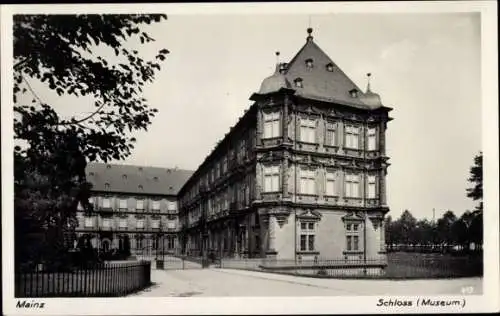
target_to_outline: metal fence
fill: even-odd
[[[221,259],[219,268],[238,269],[305,276],[332,278],[367,278],[390,279],[425,279],[482,276],[483,270],[483,262],[482,257],[478,256],[463,257],[413,255],[389,255],[385,258],[360,260],[348,259],[289,260],[281,259]]]
[[[99,297],[122,296],[143,289],[151,284],[151,262],[139,262],[125,263],[102,263],[93,268],[62,272],[33,271],[29,272],[19,273],[15,275],[15,297],[19,298],[24,297]]]

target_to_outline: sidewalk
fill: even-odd
[[[218,296],[350,296],[375,295],[417,295],[421,294],[430,295],[462,295],[463,287],[472,287],[474,295],[482,294],[482,278],[469,278],[434,280],[401,280],[397,281],[391,280],[364,280],[320,279],[241,270],[225,269],[188,269],[184,270],[152,270],[152,280],[155,284],[151,287],[139,293],[133,294],[135,296],[157,297]]]

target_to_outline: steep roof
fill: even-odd
[[[339,103],[365,109],[370,109],[362,100],[363,92],[329,57],[313,40],[313,36],[309,35],[305,44],[287,65],[286,79],[293,83],[298,78],[302,78],[302,87],[293,87],[297,90],[295,94],[307,98],[315,99],[323,101]],[[313,67],[308,67],[305,62],[311,58]],[[351,96],[351,91],[355,89],[357,92],[357,97]],[[311,33],[312,29],[307,31]]]
[[[194,172],[188,170],[141,166],[97,163],[90,163],[86,169],[87,179],[93,186],[92,190],[97,191],[120,193],[142,194],[163,195],[176,195],[184,184]],[[106,184],[110,185],[107,188]]]

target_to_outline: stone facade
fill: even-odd
[[[250,97],[254,102],[196,170],[177,182],[177,188],[148,180],[149,186],[140,190],[127,188],[111,191],[104,185],[104,189],[96,190],[93,202],[99,211],[91,220],[96,224],[90,228],[85,226],[85,215],[80,214],[79,232],[91,236],[95,244],[101,248],[104,239],[114,235],[109,242],[116,248],[122,235],[128,234],[134,251],[145,249],[158,250],[161,246],[155,241],[159,237],[164,249],[194,256],[213,256],[232,258],[273,258],[286,260],[351,259],[385,259],[384,215],[389,211],[386,195],[386,177],[389,159],[386,155],[385,135],[391,109],[382,105],[380,97],[368,88],[363,94],[314,42],[310,30],[307,41],[290,63],[278,63],[275,74],[264,80],[259,91]],[[144,199],[143,212],[137,209],[137,199]],[[125,198],[127,207],[121,210],[119,200]],[[168,208],[168,202],[178,203],[176,210]],[[154,200],[159,201],[159,209],[152,210]],[[149,244],[137,243],[143,235]],[[127,230],[118,223],[127,220]],[[103,205],[103,198],[109,198],[110,204]],[[137,227],[138,220],[144,220],[144,226]],[[103,225],[107,217],[112,224]],[[175,238],[172,243],[164,238]],[[160,223],[153,227],[154,220]],[[165,191],[157,190],[170,187]]]
[[[335,90],[331,99],[308,94],[322,84],[307,73],[296,88],[292,88],[285,75],[301,76],[296,65],[303,55],[314,55],[310,60],[327,60],[323,53],[308,36],[308,41],[291,63],[278,65],[276,73],[263,82],[260,92],[252,95],[253,105],[212,152],[179,192],[181,224],[181,251],[203,255],[211,252],[224,257],[271,257],[279,259],[316,259],[321,258],[378,259],[384,256],[384,238],[383,217],[388,212],[385,179],[388,165],[385,148],[385,135],[390,109],[381,105],[379,97],[368,89],[366,93],[350,88],[352,82],[337,74],[331,78],[346,86],[346,95],[353,97],[352,101],[335,101]],[[321,71],[332,71],[328,68],[318,70],[318,77],[325,76]]]
[[[126,235],[130,242],[131,253],[137,255],[154,256],[158,253],[174,253],[179,249],[178,236],[180,230],[178,202],[176,193],[192,172],[173,169],[120,165],[91,164],[87,171],[89,181],[93,184],[94,188],[89,202],[92,206],[92,212],[86,211],[80,206],[77,214],[78,224],[76,231],[78,238],[88,239],[94,248],[101,252],[123,249]]]

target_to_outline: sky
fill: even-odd
[[[466,197],[467,179],[474,156],[481,150],[481,41],[480,15],[476,13],[392,13],[342,14],[248,14],[244,15],[226,14],[184,15],[169,14],[167,21],[144,28],[157,42],[142,46],[137,43],[129,43],[146,56],[152,56],[160,48],[167,48],[170,52],[154,82],[145,89],[144,96],[159,111],[148,131],[135,133],[137,143],[132,155],[122,163],[195,170],[251,104],[249,97],[258,90],[263,79],[273,73],[276,61],[275,51],[281,51],[280,60],[287,63],[305,43],[309,24],[313,29],[314,40],[345,73],[362,89],[366,89],[366,73],[372,73],[371,89],[380,94],[384,105],[395,109],[389,114],[395,119],[388,123],[386,148],[391,163],[387,177],[387,196],[391,217],[396,218],[407,208],[415,217],[432,219],[434,208],[436,219],[449,209],[460,215],[466,210],[474,208],[476,203]],[[88,101],[74,100],[70,103],[33,82],[34,88],[42,99],[53,102],[62,114],[80,117],[92,109]]]

